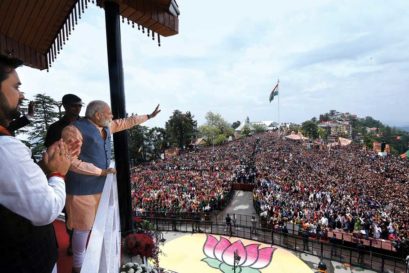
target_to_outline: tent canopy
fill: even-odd
[[[85,9],[91,4],[91,0],[0,0],[0,53],[4,55],[8,55],[19,58],[24,61],[25,65],[39,69],[48,69],[59,53],[66,42]],[[120,14],[124,19],[138,25],[145,30],[157,35],[159,40],[159,35],[166,36],[174,35],[178,33],[178,20],[179,10],[175,0],[97,0],[96,4],[101,7],[104,7],[106,1],[115,2],[119,4]]]
[[[295,140],[299,141],[298,140],[302,141],[303,140],[307,140],[308,138],[302,135],[302,133],[300,132],[297,134],[293,132],[291,132],[291,134],[284,137],[287,139],[291,140]]]

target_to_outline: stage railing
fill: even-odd
[[[94,223],[85,256],[84,262],[80,273],[118,273],[120,266],[121,237],[117,187],[117,181],[115,175],[111,174],[107,176]]]

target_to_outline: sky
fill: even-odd
[[[148,121],[145,125],[163,127],[176,108],[182,112],[191,111],[199,125],[205,123],[205,114],[210,111],[218,113],[229,122],[242,121],[249,117],[251,121],[267,120],[300,123],[333,109],[356,114],[360,117],[370,116],[392,126],[409,125],[408,93],[409,89],[409,0],[285,0],[256,0],[252,1],[238,0],[177,0],[180,10],[178,35],[161,38],[161,47],[147,35],[125,23],[121,23],[123,64],[125,84],[126,109],[128,113],[148,114],[160,103],[162,111],[156,118]],[[85,103],[98,99],[110,102],[104,10],[91,3],[48,73],[25,67],[19,69],[24,95],[31,100],[36,93],[44,93],[58,100],[66,93],[78,94]],[[279,78],[279,97],[269,103],[268,96]]]

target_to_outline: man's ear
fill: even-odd
[[[102,114],[100,112],[96,112],[95,115],[95,117],[98,121],[102,119],[101,118]]]

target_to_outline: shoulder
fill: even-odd
[[[25,153],[30,153],[30,149],[26,146],[19,140],[14,137],[8,136],[3,136],[1,137],[0,138],[0,152],[2,160],[7,160],[8,162],[9,158],[11,158],[16,157],[14,156],[20,157]]]

